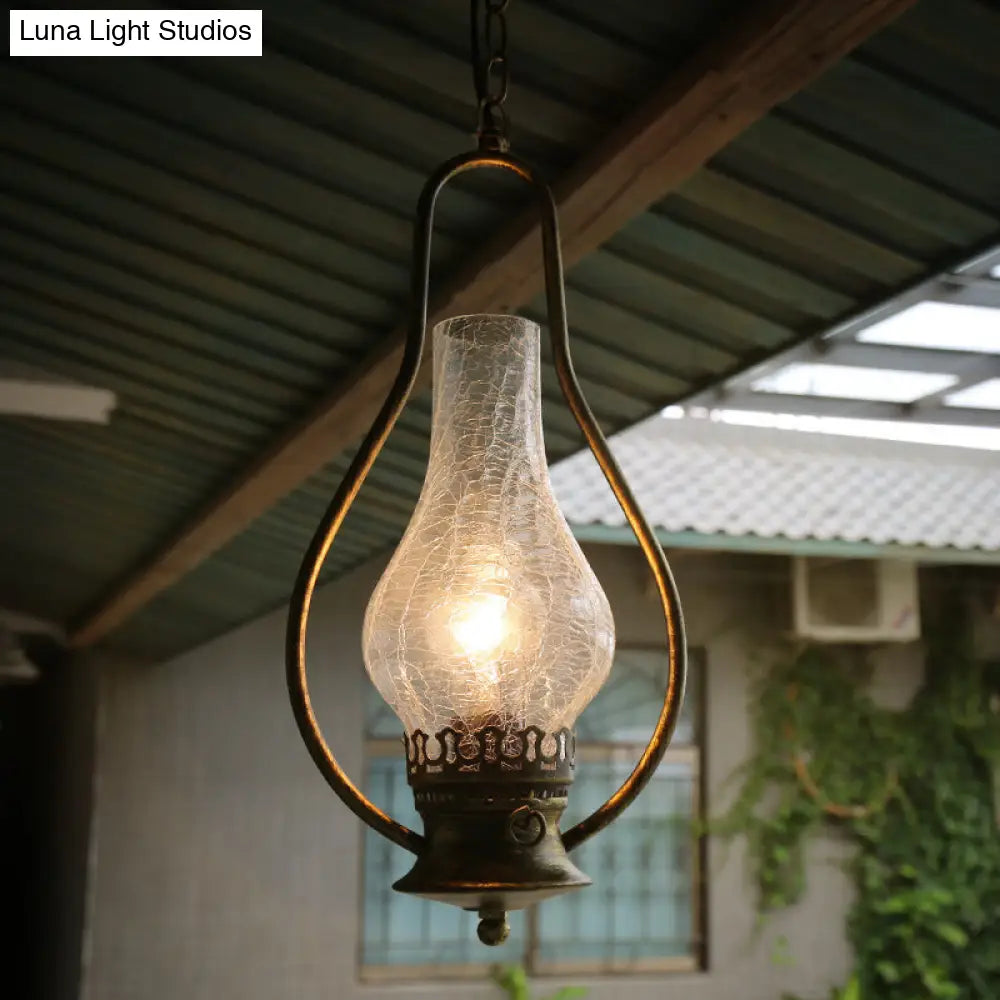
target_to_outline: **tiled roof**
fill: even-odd
[[[862,542],[875,545],[1000,552],[1000,454],[991,452],[727,425],[707,420],[653,418],[612,438],[613,449],[651,524],[661,532],[775,539]],[[625,520],[590,453],[585,451],[557,464],[552,470],[553,485],[568,520],[574,525],[625,526]]]

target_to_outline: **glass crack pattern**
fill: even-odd
[[[363,644],[365,663],[376,688],[402,719],[406,730],[471,732],[490,726],[511,733],[533,725],[549,733],[571,726],[608,676],[614,652],[614,625],[607,599],[561,513],[551,488],[542,437],[539,326],[515,315],[478,315],[452,318],[434,328],[434,410],[429,463],[420,498],[406,533],[372,596],[365,617]]]

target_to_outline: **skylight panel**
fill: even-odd
[[[1000,429],[987,427],[939,425],[909,421],[877,420],[722,409],[710,411],[709,419],[723,423],[813,433],[994,451],[1000,451]]]
[[[949,406],[1000,410],[1000,378],[992,378],[947,395],[944,399],[944,403]]]
[[[1000,354],[1000,308],[927,301],[917,304],[861,331],[856,337],[859,342],[897,346]],[[994,277],[1000,276],[1000,265],[992,273]]]
[[[755,381],[752,385],[754,390],[787,394],[901,403],[909,403],[953,385],[958,381],[956,376],[943,373],[918,372],[828,364],[806,363],[792,363]]]

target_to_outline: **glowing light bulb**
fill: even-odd
[[[456,609],[451,618],[450,626],[453,637],[472,662],[487,660],[493,680],[497,675],[496,663],[489,663],[490,657],[494,656],[502,645],[508,634],[507,610],[508,600],[500,594],[485,594],[476,597],[467,604]]]
[[[613,656],[614,626],[607,600],[559,509],[550,486],[541,429],[539,335],[537,324],[507,315],[458,317],[440,324],[434,330],[434,412],[429,463],[421,495],[407,531],[374,592],[366,613],[363,644],[366,666],[378,690],[399,715],[408,731],[437,732],[447,727],[468,732],[491,724],[511,731],[533,725],[549,733],[572,724],[606,678]]]

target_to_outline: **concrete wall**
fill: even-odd
[[[362,985],[356,973],[361,827],[326,788],[301,745],[288,707],[282,672],[283,613],[275,613],[173,661],[153,668],[108,667],[102,682],[94,856],[83,996],[88,1000],[291,1000],[319,998],[446,997],[464,1000],[500,996],[490,984]],[[683,1000],[777,1000],[785,990],[825,999],[829,986],[843,981],[851,960],[843,936],[843,917],[850,900],[850,881],[835,862],[844,856],[844,845],[824,842],[813,851],[809,896],[793,911],[776,918],[755,939],[755,917],[741,849],[710,845],[708,885],[709,970],[701,974],[593,980],[592,1000],[650,1000],[666,995]],[[689,622],[691,643],[707,648],[707,727],[705,759],[712,812],[724,805],[723,781],[745,756],[750,745],[746,707],[748,655],[757,644],[746,628],[773,629],[785,597],[786,562],[779,559],[690,555],[675,563]],[[317,710],[334,750],[352,775],[361,775],[362,673],[359,638],[361,613],[381,567],[369,566],[319,594],[310,649]],[[612,600],[620,642],[659,642],[662,628],[635,549],[595,548],[588,553]],[[880,673],[879,688],[893,698],[912,688],[916,676],[912,651],[897,651]],[[772,962],[775,941],[786,935],[792,966]]]

